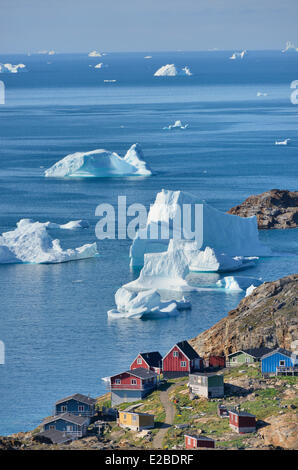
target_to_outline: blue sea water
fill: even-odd
[[[95,241],[95,206],[104,202],[116,204],[118,195],[126,195],[128,204],[139,201],[149,207],[160,188],[179,189],[191,192],[220,210],[227,210],[250,195],[274,188],[297,189],[298,107],[290,102],[290,83],[298,77],[298,54],[283,54],[277,51],[249,52],[243,60],[229,61],[230,51],[186,52],[151,53],[152,59],[143,59],[148,53],[110,54],[96,59],[82,54],[70,54],[18,56],[0,56],[0,62],[25,63],[27,71],[16,74],[0,74],[6,86],[6,104],[0,107],[0,233],[13,229],[20,218],[62,223],[77,219],[88,219],[91,225],[89,229],[70,233],[55,233],[65,247],[72,247]],[[158,350],[164,354],[174,342],[192,337],[212,325],[238,304],[243,295],[238,293],[204,292],[190,294],[193,309],[173,319],[109,321],[105,312],[114,307],[114,293],[124,283],[136,277],[129,269],[129,240],[98,240],[99,257],[56,265],[0,265],[0,338],[6,345],[6,364],[0,366],[0,435],[34,428],[52,412],[52,405],[59,398],[77,392],[98,396],[106,391],[101,378],[126,369],[139,351]],[[72,180],[44,179],[43,171],[68,153],[103,148],[123,154],[134,142],[139,142],[154,173],[151,178],[80,179]],[[272,280],[297,271],[298,229],[261,232],[259,238],[284,256],[261,259],[257,266],[240,274]],[[190,67],[193,73],[190,77],[152,77],[157,68],[168,63]],[[190,124],[187,130],[166,131],[161,129],[177,120]],[[200,285],[214,283],[220,276],[203,274],[195,281]],[[291,138],[289,146],[274,146],[275,139]],[[97,62],[103,62],[107,67],[93,69]],[[257,97],[257,92],[266,92],[268,96]]]

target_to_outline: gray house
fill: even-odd
[[[195,373],[189,374],[189,387],[190,391],[193,395],[197,395],[203,397],[209,398],[216,397],[222,397],[224,394],[224,380],[223,375],[216,374],[212,373],[201,373],[197,372]]]
[[[77,393],[59,400],[55,403],[54,416],[65,413],[69,413],[75,415],[86,416],[90,417],[94,416],[96,412],[95,409],[96,399]]]
[[[59,415],[50,417],[45,419],[42,423],[42,432],[48,431],[57,430],[62,432],[74,439],[85,436],[87,434],[87,430],[90,420],[90,418],[86,416],[79,416],[68,413],[64,413]]]

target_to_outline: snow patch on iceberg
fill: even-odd
[[[132,145],[123,158],[116,153],[101,149],[94,150],[89,152],[78,152],[68,155],[56,163],[50,168],[45,171],[45,177],[106,177],[129,176],[150,176],[152,173],[144,159],[142,150],[139,144]]]
[[[97,254],[97,247],[96,243],[84,245],[74,249],[69,249],[63,250],[58,239],[52,239],[48,232],[48,228],[66,228],[56,224],[46,223],[35,222],[29,219],[21,219],[17,224],[17,229],[3,233],[0,237],[0,264],[17,263],[58,263],[93,257]]]

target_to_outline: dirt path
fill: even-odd
[[[173,423],[175,415],[175,407],[171,402],[169,398],[169,393],[181,383],[177,384],[173,384],[165,391],[160,391],[160,400],[164,408],[166,416],[163,424],[153,440],[153,444],[152,445],[154,449],[162,449],[162,445],[163,439],[165,435],[169,428]]]

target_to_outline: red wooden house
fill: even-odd
[[[169,378],[183,376],[187,375],[192,372],[202,370],[203,368],[203,360],[187,341],[183,341],[174,345],[168,353],[163,357],[162,362],[162,371],[164,376]]]
[[[156,388],[158,375],[153,371],[142,368],[126,371],[110,377],[109,384],[110,382],[111,398],[112,406],[125,402],[129,402],[141,400],[143,398]]]
[[[229,424],[233,431],[237,432],[241,434],[255,432],[256,430],[256,420],[255,416],[247,412],[235,410],[230,410],[229,413]]]
[[[204,362],[206,367],[215,368],[224,368],[226,364],[225,361],[225,356],[211,355],[210,356],[204,359]]]
[[[139,368],[145,368],[143,369],[151,370],[159,374],[161,373],[162,359],[162,355],[158,352],[149,352],[145,353],[139,353],[138,355],[132,363],[130,367],[131,371],[132,370]]]
[[[186,449],[207,448],[215,448],[215,441],[211,438],[209,438],[205,436],[201,436],[185,434],[185,447]]]

